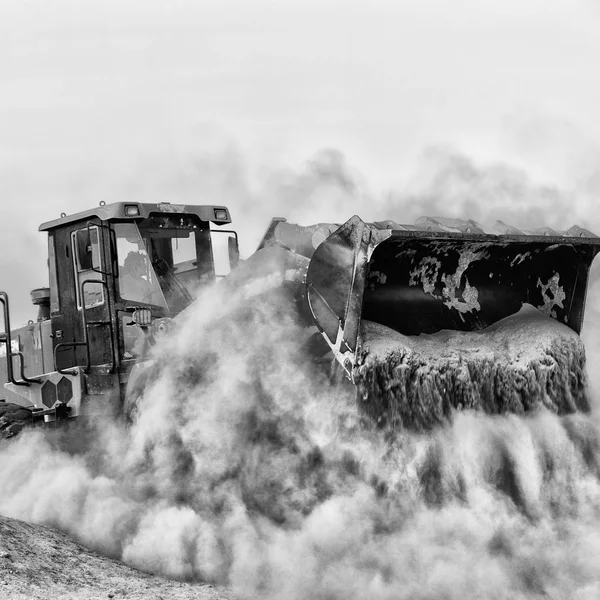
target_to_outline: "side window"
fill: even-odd
[[[237,243],[237,239],[232,232],[218,229],[214,229],[210,231],[212,243],[212,249],[214,264],[215,274],[217,278],[222,278],[229,274],[235,265],[232,254],[234,246],[239,255]]]
[[[177,237],[171,238],[171,248],[173,259],[174,272],[178,273],[196,270],[197,264],[196,236],[191,232],[182,231],[177,233]]]
[[[95,226],[74,231],[71,235],[73,262],[77,287],[76,291],[78,308],[82,308],[82,294],[85,308],[89,308],[102,305],[104,301],[104,287],[102,283],[94,283],[104,281],[101,271],[101,253],[99,227]]]

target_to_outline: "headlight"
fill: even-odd
[[[133,313],[132,317],[134,322],[141,327],[149,327],[152,323],[152,314],[150,308],[137,308]]]
[[[124,208],[124,212],[125,216],[130,217],[139,216],[140,214],[139,207],[136,203],[135,205],[125,205]]]

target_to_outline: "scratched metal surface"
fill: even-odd
[[[392,235],[374,248],[369,264],[363,306],[363,317],[393,328],[407,335],[430,333],[443,329],[478,330],[518,311],[524,303],[529,303],[545,314],[566,324],[579,333],[581,327],[589,269],[598,246],[547,238],[522,238],[508,242],[483,236],[480,240],[453,238],[442,239],[420,236]]]

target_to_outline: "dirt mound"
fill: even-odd
[[[0,401],[0,440],[12,437],[22,430],[24,426],[32,423],[32,415],[31,411],[21,406],[3,401]]]
[[[406,336],[377,323],[363,321],[362,328],[364,348],[358,384],[360,401],[363,409],[380,423],[396,428],[426,429],[447,421],[457,409],[480,409],[490,414],[523,413],[544,407],[559,415],[590,410],[585,371],[585,351],[580,337],[571,329],[526,304],[521,311],[481,331],[467,332],[445,330],[431,335]]]
[[[65,535],[48,527],[30,524],[0,516],[0,597],[13,600],[62,599],[84,600],[114,598],[154,600],[182,600],[186,599],[209,600],[232,600],[234,596],[221,588],[201,583],[182,583],[147,574],[127,566],[115,560],[98,555],[72,540]]]

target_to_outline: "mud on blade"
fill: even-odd
[[[307,274],[307,299],[314,319],[337,359],[351,378],[360,344],[360,319],[376,322],[406,335],[433,333],[445,329],[472,331],[483,329],[503,318],[518,312],[525,302],[579,333],[582,327],[589,270],[594,257],[600,250],[600,238],[576,227],[563,234],[546,230],[543,235],[525,233],[509,227],[510,233],[495,235],[470,226],[465,233],[459,227],[439,227],[437,231],[425,230],[440,222],[432,219],[416,226],[404,226],[389,222],[368,225],[355,215],[315,249]]]

